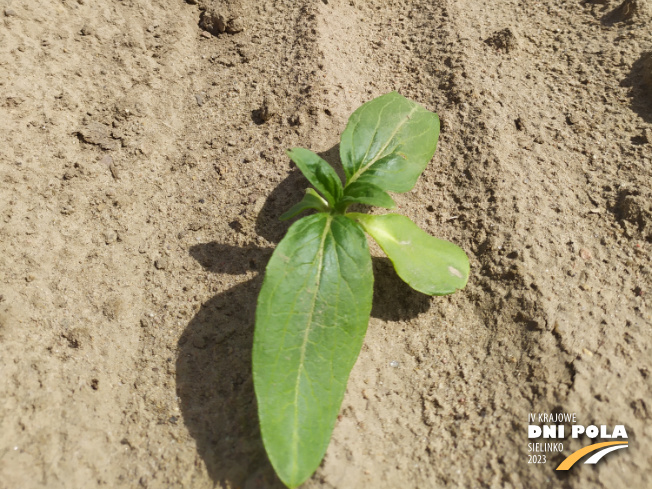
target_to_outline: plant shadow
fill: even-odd
[[[178,342],[178,354],[176,368],[177,394],[179,398],[183,419],[214,482],[246,489],[263,488],[274,489],[284,487],[276,475],[267,457],[260,435],[252,377],[251,358],[257,297],[261,286],[265,267],[273,251],[271,247],[242,248],[216,242],[193,245],[188,252],[206,269],[217,274],[242,275],[257,272],[254,277],[216,295],[204,304],[188,324]],[[429,308],[432,298],[413,290],[397,276],[389,260],[385,258],[373,258],[375,280],[372,316],[389,321],[403,320],[415,317]],[[273,243],[279,242],[291,223],[278,221],[278,216],[299,200],[308,184],[299,172],[295,171],[275,188],[265,202],[258,216],[255,228],[258,234]]]
[[[604,26],[611,27],[623,23],[634,23],[638,14],[636,5],[632,2],[624,1],[612,10],[607,11],[601,18],[601,22]],[[609,9],[605,1],[604,11]]]
[[[629,95],[632,99],[631,104],[632,110],[638,114],[645,122],[652,123],[652,51],[642,54],[633,64],[629,74],[621,83],[621,86],[630,88]]]
[[[183,419],[191,435],[196,441],[198,453],[203,459],[210,477],[225,486],[279,488],[285,487],[277,478],[267,458],[260,435],[252,380],[251,363],[255,303],[262,279],[258,276],[213,297],[204,304],[187,326],[178,343],[179,352],[177,362],[177,392],[180,402]]]

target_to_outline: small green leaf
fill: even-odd
[[[294,217],[305,210],[314,209],[323,212],[328,211],[328,204],[315,190],[308,188],[302,200],[280,216],[279,220],[286,220]]]
[[[342,204],[347,205],[357,203],[376,206],[391,209],[396,207],[396,204],[389,194],[375,185],[365,182],[357,181],[344,188],[344,195],[340,202]]]
[[[306,480],[318,467],[326,451],[345,391],[348,377],[360,351],[370,315],[373,286],[373,276],[366,238],[359,225],[344,216],[319,213],[301,219],[292,225],[270,259],[258,300],[253,349],[253,377],[258,406],[262,438],[270,460],[281,480],[289,487],[294,488]]]
[[[410,190],[431,159],[435,151],[439,132],[439,121],[438,116],[396,92],[392,92],[365,103],[352,114],[341,137],[340,153],[346,176],[348,185],[354,182],[369,182],[385,190],[402,193]]]
[[[468,257],[462,249],[453,243],[433,237],[422,230],[407,217],[396,214],[380,215],[381,216],[355,213],[348,213],[347,216],[361,224],[366,232],[375,239],[392,262],[398,275],[413,288],[428,295],[443,295],[450,294],[465,286],[469,278],[470,268]]]
[[[287,152],[288,155],[314,187],[325,197],[332,208],[342,195],[342,184],[340,178],[330,164],[324,160],[317,154],[307,149],[301,148],[293,148]]]

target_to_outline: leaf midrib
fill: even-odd
[[[410,119],[410,116],[420,107],[414,106],[401,122],[395,129],[382,148],[378,152],[374,158],[367,164],[356,171],[349,181],[347,182],[347,186],[356,181],[361,175],[381,158],[385,156],[384,153],[394,139],[394,138],[399,131]],[[372,141],[377,133],[377,127],[376,127]],[[368,149],[367,152],[368,155]]]
[[[311,305],[307,323],[308,323],[301,346],[301,350],[298,370],[295,384],[294,409],[294,427],[292,435],[293,465],[293,473],[297,474],[298,452],[298,417],[298,407],[299,385],[302,372],[305,368],[304,365],[306,348],[309,341],[309,337],[312,330],[312,318],[314,314],[317,297],[319,291],[323,265],[325,241],[330,229],[331,223],[333,219],[332,215],[328,215],[321,238],[318,257],[318,269],[316,279],[316,286]]]

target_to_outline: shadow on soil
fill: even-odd
[[[272,248],[243,248],[212,242],[191,247],[190,253],[204,268],[218,274],[243,274],[253,271],[259,272],[255,277],[215,296],[204,304],[187,326],[178,343],[179,353],[177,363],[177,393],[179,397],[184,421],[197,444],[197,448],[213,480],[245,488],[280,488],[284,486],[277,478],[267,458],[260,436],[252,378],[251,357],[257,296],[261,286],[265,267],[272,253]],[[373,265],[375,278],[373,317],[393,321],[412,318],[429,308],[431,298],[413,290],[396,275],[390,261],[385,258],[373,258]],[[294,172],[279,185],[267,199],[257,219],[256,232],[271,242],[279,242],[289,226],[288,222],[278,222],[278,216],[301,198],[307,183],[298,172]]]
[[[628,76],[621,82],[621,86],[630,88],[629,96],[631,97],[631,104],[632,108],[645,122],[652,123],[652,51],[643,54],[640,58],[633,63],[632,68]]]

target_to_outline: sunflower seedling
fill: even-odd
[[[452,243],[432,237],[406,217],[396,214],[373,215],[346,211],[351,204],[363,204],[390,209],[396,206],[388,192],[402,193],[411,190],[434,154],[439,133],[439,116],[393,91],[364,104],[352,114],[341,137],[340,154],[346,180],[344,187],[334,169],[318,155],[307,149],[295,148],[287,153],[315,189],[307,189],[304,199],[282,215],[280,219],[289,219],[306,210],[318,211],[295,222],[275,250],[267,266],[264,281],[258,298],[253,349],[253,375],[262,438],[269,458],[280,479],[290,488],[296,487],[309,478],[319,465],[327,449],[345,391],[350,372],[359,354],[366,331],[372,306],[373,279],[372,264],[365,232],[374,238],[390,259],[399,277],[420,292],[431,295],[451,294],[466,285],[469,274],[469,261],[464,251]]]

